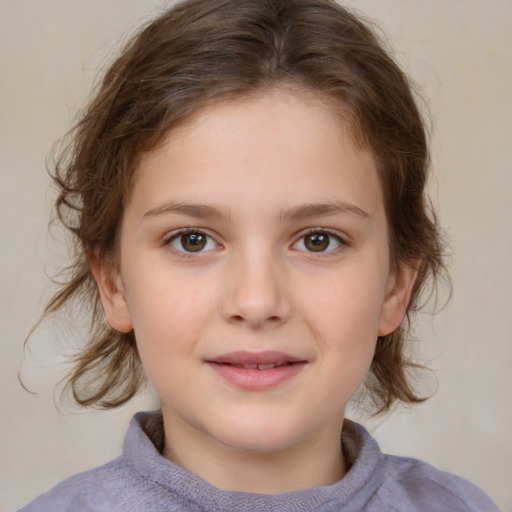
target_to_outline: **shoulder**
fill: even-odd
[[[163,442],[163,428],[161,414],[153,412],[137,413],[130,422],[124,441],[122,455],[106,464],[75,475],[63,481],[47,492],[21,508],[18,512],[133,512],[143,510],[175,511],[182,510],[193,510],[183,504],[185,500],[181,495],[181,481],[189,479],[188,475],[180,479],[180,469],[161,456],[159,448]]]
[[[379,448],[377,442],[365,428],[358,424],[347,420],[344,425],[342,437],[343,453],[351,468],[341,483],[356,490],[352,500],[357,496],[363,504],[360,509],[369,512],[380,512],[384,510],[391,512],[500,512],[498,508],[486,494],[476,486],[468,481],[451,473],[440,470],[427,463],[417,459],[383,454]]]
[[[385,476],[378,494],[380,499],[387,501],[391,504],[396,504],[395,510],[419,511],[426,512],[432,511],[469,512],[499,512],[498,508],[484,492],[472,483],[460,477],[448,472],[442,471],[418,459],[385,455],[383,461]]]
[[[117,500],[123,496],[124,492],[130,484],[130,471],[118,458],[102,466],[77,474],[66,479],[47,492],[41,495],[20,509],[19,512],[45,512],[50,510],[54,512],[82,511],[87,512],[98,512],[118,510],[119,503]]]

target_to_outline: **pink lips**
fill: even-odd
[[[298,374],[304,367],[307,361],[276,351],[268,351],[256,353],[241,351],[237,351],[219,356],[206,361],[210,368],[229,383],[246,390],[265,390],[276,386]]]

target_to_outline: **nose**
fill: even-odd
[[[254,251],[249,254],[241,255],[233,261],[226,270],[223,286],[224,290],[223,298],[221,302],[221,313],[225,321],[234,324],[244,325],[253,329],[277,327],[289,321],[292,311],[289,294],[290,290],[286,284],[286,274],[281,266],[272,255]]]

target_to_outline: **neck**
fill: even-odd
[[[326,426],[321,432],[317,432],[299,443],[274,451],[264,451],[246,450],[221,443],[200,431],[174,421],[167,421],[164,413],[165,441],[163,455],[170,460],[190,471],[219,489],[264,494],[279,494],[324,485],[330,485],[340,480],[346,472],[345,463],[341,447],[341,436],[342,418]]]

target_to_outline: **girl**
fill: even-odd
[[[470,483],[413,459],[384,456],[365,428],[344,419],[347,404],[364,382],[368,403],[377,414],[389,410],[395,402],[412,403],[422,401],[411,385],[412,362],[404,354],[408,321],[419,307],[421,291],[444,272],[442,243],[424,191],[429,163],[425,129],[407,80],[367,26],[331,0],[186,0],[156,19],[135,37],[108,71],[100,89],[75,130],[72,144],[59,162],[54,177],[60,191],[56,206],[60,218],[72,232],[77,250],[71,276],[47,306],[47,314],[58,311],[73,300],[88,298],[92,317],[90,341],[77,357],[69,382],[77,403],[108,408],[124,404],[135,394],[146,376],[159,394],[161,411],[137,414],[129,426],[121,456],[105,466],[71,477],[21,510],[25,511],[104,510],[291,510],[353,511],[498,510],[488,497]]]

